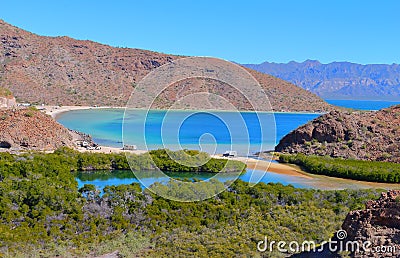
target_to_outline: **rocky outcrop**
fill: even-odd
[[[0,110],[0,149],[9,151],[32,150],[54,150],[62,146],[65,146],[73,148],[75,147],[73,136],[70,131],[57,122],[49,116],[39,111],[32,108],[25,108],[23,109],[14,109]]]
[[[183,56],[170,55],[137,49],[123,48],[117,48],[90,41],[77,40],[66,37],[46,37],[36,35],[12,26],[0,20],[0,74],[1,80],[0,85],[7,85],[17,98],[24,102],[53,105],[74,105],[125,106],[137,82],[151,71],[162,65],[182,57]],[[260,83],[270,100],[272,107],[275,111],[325,111],[332,110],[332,107],[314,94],[283,80],[248,69],[248,70]],[[249,108],[241,102],[237,103],[237,94],[231,93],[231,89],[224,85],[217,84],[210,87],[218,88],[224,98],[240,108]],[[167,93],[163,95],[168,98],[157,104],[156,108],[165,108],[166,103],[174,103],[176,95]],[[188,88],[196,87],[200,89],[202,84],[192,82],[181,86]]]
[[[346,241],[357,241],[361,245],[368,242],[372,243],[371,244],[367,251],[362,248],[357,252],[353,253],[353,257],[400,257],[400,190],[393,190],[386,193],[382,193],[381,197],[376,201],[369,201],[366,205],[366,210],[361,210],[353,211],[348,214],[341,228],[347,233]]]
[[[291,257],[301,258],[322,257],[343,257],[339,254],[348,254],[348,256],[356,258],[371,257],[400,257],[400,190],[390,190],[392,191],[382,193],[380,198],[375,201],[368,201],[364,210],[358,210],[349,212],[342,225],[342,229],[337,232],[329,242],[313,250],[293,255]]]
[[[293,131],[281,139],[278,145],[276,146],[275,151],[286,153],[303,153],[307,155],[314,155],[349,158],[353,158],[357,159],[395,162],[400,163],[400,105],[374,112],[356,112],[334,111],[319,117]]]

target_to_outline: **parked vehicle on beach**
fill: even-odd
[[[227,151],[221,156],[226,157],[236,157],[237,155],[237,151]]]

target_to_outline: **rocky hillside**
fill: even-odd
[[[313,154],[322,156],[327,155],[334,157],[352,158],[366,160],[388,161],[400,163],[400,105],[374,112],[355,112],[333,111],[317,118],[293,131],[284,137],[274,149],[279,152]]]
[[[0,109],[0,150],[9,150],[13,151],[26,150],[53,150],[62,146],[75,147],[73,133],[55,121],[49,116],[39,111],[32,108],[26,108],[24,109]]]
[[[272,63],[266,62],[259,64],[246,64],[245,66],[258,71],[272,75],[295,84],[324,98],[333,99],[373,99],[400,100],[400,64],[394,64],[390,65],[382,64],[374,64],[364,65],[346,62],[335,62],[327,64],[323,64],[318,61],[312,60],[308,60],[301,63],[296,62],[282,63]]]
[[[117,48],[89,41],[76,40],[68,37],[49,37],[39,36],[15,27],[0,20],[0,86],[4,86],[11,90],[19,101],[52,105],[91,105],[124,106],[137,82],[152,70],[181,57],[137,49]],[[313,111],[328,110],[332,108],[317,96],[278,78],[260,73],[249,69],[249,72],[257,78],[269,97],[274,110],[281,111],[285,110],[296,111]],[[228,90],[222,90],[228,100],[234,100],[234,95],[230,95]],[[173,99],[169,99],[159,105],[173,101]]]

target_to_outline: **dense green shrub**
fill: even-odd
[[[208,172],[212,173],[225,172],[230,172],[245,171],[246,165],[239,161],[232,160],[211,158],[207,153],[191,150],[185,150],[172,152],[164,149],[157,150],[153,150],[149,152],[152,159],[158,168],[159,168],[163,171],[178,172]],[[179,163],[173,160],[179,160]]]
[[[295,164],[299,165],[309,172],[315,174],[317,174],[358,180],[365,181],[391,183],[400,183],[400,164],[387,162],[371,161],[367,161],[347,159],[316,156],[307,156],[303,154],[289,155],[285,154],[281,154],[279,158],[281,162]]]
[[[129,164],[124,153],[116,154],[92,153],[82,153],[64,147],[57,150],[52,154],[45,155],[41,154],[35,154],[34,156],[40,159],[55,160],[63,166],[67,166],[72,170],[78,171],[107,170],[128,170],[132,168],[134,170],[151,170],[157,167],[163,171],[176,172],[210,172],[214,173],[221,172],[230,172],[245,171],[246,167],[243,162],[232,160],[211,158],[207,153],[195,151],[168,151],[164,149],[153,150],[148,153],[137,155],[128,153],[129,157]],[[196,155],[196,158],[190,159],[186,154],[192,157]],[[190,166],[181,165],[189,163]],[[174,160],[179,160],[180,164]],[[171,159],[170,155],[175,159]]]

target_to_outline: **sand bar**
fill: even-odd
[[[273,162],[270,162],[266,160],[261,160],[253,158],[247,157],[230,157],[228,159],[241,161],[247,165],[247,168],[257,170],[265,171],[292,176],[300,177],[309,179],[313,178],[307,175],[302,171],[301,170],[286,164],[282,164]],[[220,155],[212,155],[213,158],[227,158]]]

